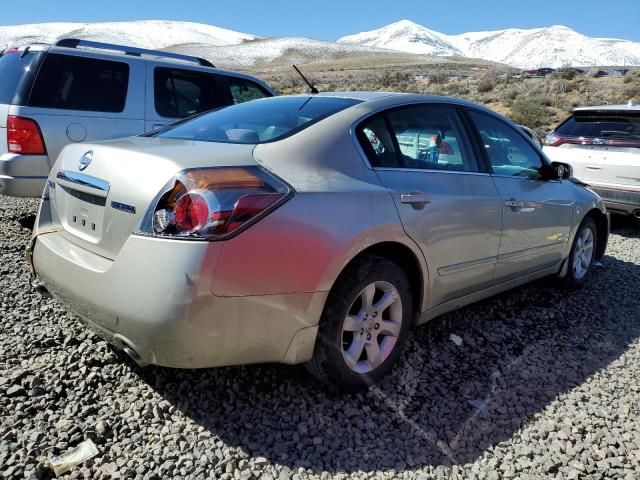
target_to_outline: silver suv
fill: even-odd
[[[40,197],[49,173],[61,150],[66,144],[115,138],[141,134],[205,111],[258,98],[273,96],[274,92],[266,83],[252,76],[218,69],[206,60],[197,57],[66,38],[53,45],[35,44],[4,50],[0,55],[0,193],[13,196]]]

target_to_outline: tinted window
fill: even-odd
[[[273,96],[254,82],[245,79],[232,77],[226,77],[226,80],[230,95],[233,100],[234,104],[242,103],[247,101]]]
[[[31,52],[24,55],[20,52],[10,52],[0,56],[0,104],[14,104],[21,105],[26,102],[33,80],[37,72],[40,60],[44,56],[44,52]]]
[[[329,97],[290,96],[292,97],[273,97],[231,106],[211,112],[168,128],[155,132],[150,136],[189,140],[251,144],[272,141],[295,133],[322,119],[360,102],[359,100]]]
[[[30,106],[59,109],[118,113],[124,110],[127,94],[129,74],[129,67],[127,63],[56,54],[48,54],[45,59],[37,77],[29,102]]]
[[[373,166],[382,167],[397,167],[421,169],[477,172],[478,168],[474,158],[467,150],[462,134],[462,130],[455,110],[435,105],[406,108],[392,111],[387,114],[387,119],[381,116],[368,121],[361,126],[359,134],[360,140],[369,156]]]
[[[163,117],[176,118],[183,118],[224,106],[225,101],[219,89],[217,77],[211,74],[195,71],[165,68],[156,68],[154,74],[155,96],[155,105],[157,113]]]
[[[401,166],[400,160],[396,152],[393,138],[387,126],[386,118],[381,115],[367,121],[359,128],[358,135],[360,141],[369,159],[370,164],[375,167],[395,167],[397,168]]]
[[[584,137],[613,138],[619,138],[640,137],[640,112],[636,113],[632,112],[576,112],[576,114],[563,123],[555,132],[563,136]]]
[[[536,178],[540,177],[542,162],[538,153],[525,139],[523,135],[504,123],[490,116],[472,110],[469,114],[479,132],[494,173],[499,175],[516,176],[522,176]]]

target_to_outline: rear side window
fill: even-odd
[[[159,67],[155,69],[154,77],[155,99],[155,107],[158,114],[164,117],[173,118],[184,118],[226,105],[224,99],[220,91],[218,79],[215,75],[194,71]]]
[[[41,60],[45,53],[43,52],[30,52],[26,53],[18,51],[11,51],[0,56],[0,104],[8,104],[23,105],[26,101]]]
[[[246,79],[231,77],[226,77],[226,80],[230,95],[234,104],[242,103],[261,98],[273,96],[271,94],[254,82]]]
[[[29,106],[47,108],[86,111],[119,113],[124,110],[127,96],[129,76],[129,67],[127,63],[58,54],[48,54],[45,59],[36,80],[29,102]]]
[[[373,167],[384,167],[467,172],[478,172],[478,166],[473,155],[469,153],[463,134],[463,130],[455,110],[438,105],[421,105],[392,110],[384,115],[375,117],[359,126],[358,137]]]
[[[608,112],[586,111],[584,112],[577,112],[560,126],[556,131],[559,135],[571,137],[610,138],[628,139],[631,138],[635,140],[640,139],[640,112]]]

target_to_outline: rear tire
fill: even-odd
[[[340,277],[329,295],[321,320],[313,356],[306,367],[316,378],[329,385],[349,392],[364,389],[377,382],[389,372],[406,344],[413,321],[413,301],[409,282],[405,273],[400,267],[386,258],[372,255],[359,260],[348,268]]]
[[[591,270],[596,253],[597,248],[597,228],[594,220],[590,217],[586,217],[582,222],[577,231],[568,260],[568,266],[566,275],[563,279],[563,282],[566,286],[574,288],[582,286],[585,282]]]

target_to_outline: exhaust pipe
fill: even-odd
[[[139,354],[132,348],[129,346],[125,344],[122,349],[125,354],[130,358],[140,367],[144,367],[148,365],[148,363],[144,362],[141,358]]]
[[[130,347],[125,345],[122,349],[125,354],[130,358],[140,367],[144,367],[148,365],[146,362],[142,361],[142,360],[138,353]]]
[[[114,336],[114,340],[113,344],[118,348],[119,348],[131,359],[140,367],[144,367],[148,365],[148,363],[142,360],[141,356],[137,352],[130,342],[124,336],[117,334]]]
[[[43,282],[36,277],[31,275],[30,281],[30,285],[34,291],[44,298],[52,298],[51,293],[47,289]]]

